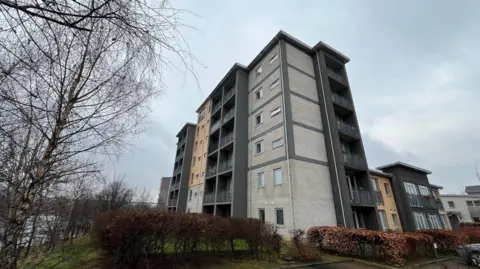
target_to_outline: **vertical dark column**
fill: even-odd
[[[193,156],[193,148],[195,132],[196,126],[192,125],[186,125],[186,132],[187,134],[186,139],[185,150],[183,158],[183,164],[181,177],[180,181],[179,198],[178,196],[177,212],[186,212],[187,203],[188,195],[188,188],[190,173],[192,154]]]
[[[282,86],[284,107],[285,119],[284,126],[285,124],[286,137],[285,141],[287,148],[286,154],[288,159],[291,159],[295,157],[295,145],[293,129],[293,118],[291,100],[290,87],[288,72],[288,66],[286,46],[286,42],[282,39],[280,42],[281,76],[282,80]]]
[[[249,126],[248,119],[248,101],[249,97],[248,86],[248,72],[239,69],[236,73],[236,84],[235,89],[236,93],[236,97],[234,125],[234,150],[233,163],[232,210],[232,216],[237,217],[247,217],[248,183],[248,130]]]
[[[405,189],[404,182],[403,183],[401,172],[393,168],[394,169],[383,169],[382,171],[393,174],[392,183],[393,192],[399,215],[400,221],[402,225],[403,232],[412,232],[416,231],[416,227],[415,220],[412,209],[409,202],[408,196]]]

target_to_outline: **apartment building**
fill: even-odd
[[[447,215],[450,225],[453,230],[458,230],[460,227],[460,223],[469,222],[480,222],[480,195],[474,194],[469,194],[465,195],[461,194],[442,194],[441,199]]]
[[[276,224],[282,232],[296,227],[304,229],[318,225],[336,225],[360,228],[379,229],[379,222],[373,187],[370,183],[369,172],[345,66],[350,61],[347,57],[321,41],[312,48],[281,30],[248,65],[234,64],[202,105],[209,103],[211,108],[205,115],[208,134],[199,134],[200,139],[206,138],[205,174],[203,184],[202,212],[222,216],[254,217]],[[195,166],[191,163],[190,173],[194,176],[194,183],[189,184],[193,194],[196,186],[202,186],[201,180],[196,181],[198,158],[203,152],[198,152]],[[201,133],[200,119],[195,129]]]
[[[370,172],[370,176],[376,197],[377,207],[380,223],[380,228],[385,231],[402,231],[402,228],[397,207],[397,204],[393,193],[392,180],[393,176],[390,174],[384,173],[380,171],[371,169]]]
[[[162,177],[160,180],[160,186],[159,193],[157,201],[157,206],[159,207],[166,208],[167,206],[168,197],[169,193],[170,183],[171,177]]]
[[[381,171],[392,175],[392,184],[394,191],[394,195],[397,205],[400,220],[404,231],[410,232],[419,229],[444,229],[448,227],[444,218],[440,217],[439,207],[441,207],[441,201],[433,195],[432,188],[427,176],[432,173],[425,169],[401,162],[397,162],[375,168]]]
[[[197,126],[195,132],[190,173],[190,177],[188,185],[189,190],[188,191],[187,212],[198,213],[202,212],[204,184],[206,170],[208,146],[208,140],[210,129],[211,100],[207,98],[197,110]]]
[[[177,135],[178,140],[172,177],[171,177],[168,195],[167,210],[172,211],[185,212],[187,204],[187,197],[191,164],[193,149],[193,145],[196,128],[196,125],[191,123],[186,123],[182,128]]]

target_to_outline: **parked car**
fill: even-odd
[[[457,252],[462,259],[475,266],[476,267],[480,267],[480,244],[467,244],[457,248]]]

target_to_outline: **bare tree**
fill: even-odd
[[[149,101],[162,90],[161,78],[163,68],[170,67],[191,70],[190,55],[179,32],[179,10],[174,9],[164,0],[158,7],[143,1],[120,0],[26,1],[0,0],[0,54],[2,58],[0,77],[0,154],[7,165],[1,169],[1,175],[8,203],[8,214],[4,223],[0,256],[0,267],[7,269],[16,268],[19,252],[18,241],[34,208],[44,193],[78,175],[99,172],[95,161],[97,154],[119,154],[129,138],[144,130],[143,121],[148,112]],[[109,186],[118,193],[103,194],[127,199],[127,193],[121,193],[123,186],[117,182]],[[182,67],[176,65],[176,60]]]

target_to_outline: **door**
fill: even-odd
[[[356,179],[355,181],[355,176],[352,174],[347,174],[346,176],[349,189],[351,199],[354,200],[357,194],[356,190],[358,189],[357,186]]]
[[[365,229],[365,226],[363,216],[361,212],[359,212],[355,207],[352,211],[355,227],[355,228],[360,229]]]

